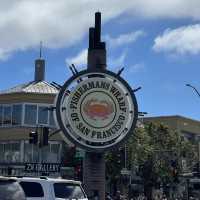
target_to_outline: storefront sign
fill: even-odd
[[[64,137],[78,144],[82,147],[91,150],[104,150],[123,140],[135,128],[137,117],[137,105],[135,97],[131,89],[123,79],[110,71],[98,72],[96,71],[90,72],[86,70],[81,72],[76,76],[71,77],[64,85],[57,98],[56,105],[56,113],[57,121],[63,132]]]
[[[53,172],[60,172],[60,166],[61,168],[60,164],[56,163],[26,163],[25,166],[25,171],[28,172],[48,172],[46,173]]]

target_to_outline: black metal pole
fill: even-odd
[[[197,149],[198,163],[198,172],[200,172],[200,142],[198,138],[197,145]],[[186,86],[191,87],[195,92],[198,96],[199,97],[200,97],[200,93],[199,92],[195,87],[190,84],[186,84]]]
[[[84,161],[83,166],[83,180],[88,197],[92,197],[93,199],[95,195],[99,200],[104,200],[105,198],[105,187],[106,183],[105,178],[105,164],[104,153],[88,152],[86,152]],[[106,54],[105,43],[101,41],[101,14],[102,13],[99,12],[95,13],[95,27],[89,29],[89,38],[88,59],[88,64],[87,68],[90,69],[102,69],[102,70],[106,68]]]

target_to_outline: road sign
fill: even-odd
[[[105,70],[98,71],[84,70],[73,76],[63,85],[57,97],[56,104],[56,113],[57,121],[63,133],[64,139],[69,140],[83,148],[92,151],[102,151],[122,142],[131,132],[132,134],[136,124],[138,113],[136,99],[134,93],[126,81],[116,74],[110,71]]]
[[[124,168],[121,170],[121,174],[124,175],[130,175],[131,173],[131,171],[126,168]]]

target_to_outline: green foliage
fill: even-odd
[[[122,153],[121,148],[117,148],[119,149],[116,149],[106,154],[106,177],[112,182],[118,181],[120,177],[120,172],[123,167],[123,157]]]
[[[151,123],[146,125],[143,127],[137,128],[133,134],[132,134],[127,142],[127,165],[129,169],[133,171],[137,171],[143,179],[147,182],[154,184],[158,182],[169,183],[174,181],[174,174],[181,174],[181,162],[183,157],[190,162],[190,163],[195,160],[194,145],[187,141],[177,132],[168,128],[168,127],[162,124],[155,124]],[[118,156],[119,154],[119,148],[117,150],[110,152],[106,155],[106,164],[107,176],[112,180],[117,180],[120,176],[120,171],[124,166],[123,158]],[[172,163],[176,163],[176,166],[172,166]]]

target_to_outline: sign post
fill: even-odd
[[[116,73],[106,70],[106,54],[105,43],[101,41],[101,15],[99,12],[95,14],[95,27],[89,29],[88,66],[86,70],[76,73],[64,83],[57,97],[56,104],[56,118],[62,132],[64,140],[70,141],[86,151],[83,166],[83,180],[88,197],[96,197],[100,200],[105,200],[105,167],[104,152],[124,142],[130,134],[132,134],[136,124],[138,113],[137,102],[133,90],[124,79],[120,77],[120,73]]]

